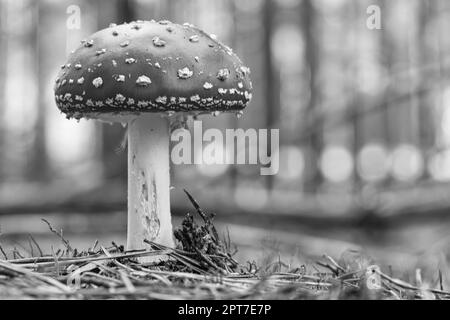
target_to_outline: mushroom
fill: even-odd
[[[248,69],[230,49],[206,33],[189,24],[180,25],[165,21],[139,21],[126,24],[114,25],[93,34],[70,55],[57,76],[55,87],[56,106],[69,118],[82,118],[127,124],[128,128],[128,214],[127,249],[143,249],[145,238],[170,247],[174,246],[171,221],[170,204],[169,144],[170,138],[170,119],[192,115],[232,112],[241,113],[251,98],[251,83]]]

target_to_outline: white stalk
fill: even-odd
[[[169,124],[167,119],[155,114],[145,114],[128,123],[128,217],[127,246],[128,250],[148,248],[142,240],[147,239],[174,248],[170,207],[170,196],[169,129]]]

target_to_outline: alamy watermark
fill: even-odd
[[[196,119],[193,123],[193,137],[190,131],[183,129],[177,129],[172,132],[171,141],[175,143],[172,148],[171,153],[171,159],[172,163],[177,165],[184,164],[210,165],[233,164],[261,165],[260,172],[261,175],[274,175],[278,173],[279,169],[279,129],[231,129],[220,130],[215,128],[203,129],[202,121]]]
[[[380,270],[379,266],[375,265],[371,265],[373,266],[369,266],[366,270],[366,285],[369,290],[378,290],[382,288],[381,278],[380,274]]]
[[[79,30],[81,27],[81,8],[77,5],[71,5],[66,8],[66,12],[68,16],[66,22],[66,26],[68,30]]]
[[[379,30],[382,28],[381,23],[381,8],[377,5],[371,5],[367,7],[366,12],[368,16],[366,20],[366,25],[369,30]]]

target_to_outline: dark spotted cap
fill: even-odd
[[[128,24],[113,25],[94,34],[82,41],[81,46],[70,55],[66,64],[62,66],[55,85],[55,97],[58,108],[70,118],[94,117],[104,113],[129,113],[179,111],[209,112],[218,111],[238,111],[244,109],[251,98],[251,82],[249,76],[249,70],[232,51],[232,49],[216,40],[214,35],[210,35],[189,24],[180,25],[165,21],[139,21]]]

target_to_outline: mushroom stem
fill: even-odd
[[[144,238],[174,248],[170,207],[169,138],[169,123],[167,119],[155,114],[145,114],[128,123],[128,215],[127,248],[131,250],[145,248]]]

